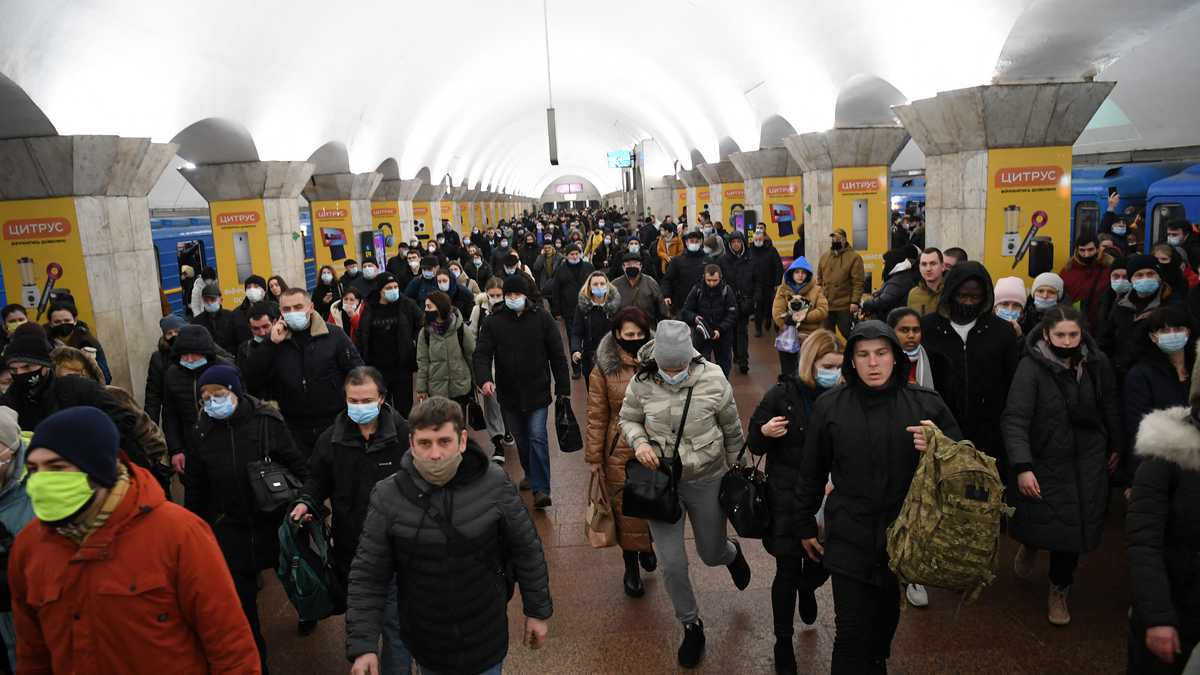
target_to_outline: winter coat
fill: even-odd
[[[65,338],[53,339],[56,346],[63,345],[86,351],[91,355],[102,373],[102,378],[98,381],[103,384],[110,384],[112,380],[111,374],[104,349],[85,322],[77,320],[72,326],[71,332]]]
[[[81,547],[38,520],[33,521],[16,536],[8,567],[17,635],[17,673],[119,673],[133,675],[160,675],[164,673],[215,674],[260,673],[260,657],[224,559],[208,525],[182,507],[168,502],[156,480],[145,469],[126,463],[130,476],[128,491],[106,522]]]
[[[202,405],[197,381],[207,369],[217,365],[235,365],[232,361],[216,354],[215,346],[207,333],[185,330],[175,339],[171,353],[172,359],[164,378],[162,427],[168,450],[173,455],[194,450],[199,444],[196,426]],[[185,354],[203,354],[208,361],[203,367],[192,370],[181,366],[180,357]]]
[[[669,263],[671,259],[682,254],[684,250],[684,246],[681,237],[677,236],[673,236],[669,239],[664,236],[659,236],[656,249],[661,268],[661,272],[664,276],[669,267]]]
[[[257,510],[246,466],[267,456],[275,463],[284,467],[302,481],[308,473],[304,458],[296,447],[282,417],[275,408],[247,395],[238,398],[236,410],[227,420],[216,420],[203,414],[197,424],[199,444],[189,452],[187,463],[188,489],[186,495],[186,507],[210,524],[230,570],[246,575],[276,567],[279,555],[278,530],[284,516],[283,509],[270,515]]]
[[[819,260],[816,282],[821,285],[829,302],[829,311],[847,311],[850,305],[860,303],[863,292],[865,277],[863,261],[859,253],[847,245],[840,251],[827,251]]]
[[[513,580],[520,586],[524,615],[545,620],[552,614],[547,568],[542,545],[528,512],[507,476],[470,440],[454,479],[441,488],[427,484],[414,468],[411,454],[404,456],[399,469],[428,500],[426,505],[415,504],[401,492],[395,479],[382,480],[371,494],[370,508],[350,577],[346,630],[347,656],[352,660],[362,654],[376,652],[389,587],[399,580],[399,634],[417,662],[441,673],[478,673],[505,660],[509,643],[507,606]],[[447,535],[430,514],[435,509],[461,541],[448,545]]]
[[[476,267],[473,261],[469,260],[464,262],[464,269],[465,273],[478,283],[481,289],[493,275],[493,271],[486,259],[481,253],[481,262],[480,266]]]
[[[34,517],[31,501],[26,491],[24,481],[26,477],[25,460],[29,449],[28,440],[22,439],[15,450],[10,465],[13,472],[0,489],[0,524],[7,533],[4,537],[5,541],[0,551],[6,561],[11,550],[12,537],[21,531]],[[10,666],[15,662],[15,637],[11,632],[11,596],[7,571],[0,575],[0,610],[4,617],[0,621],[0,634],[5,640],[8,652],[8,662]],[[0,658],[5,658],[0,651]]]
[[[368,442],[364,439],[358,425],[343,412],[338,415],[331,426],[319,437],[308,463],[307,476],[300,495],[314,513],[322,508],[328,498],[332,511],[333,556],[335,567],[344,578],[349,571],[366,517],[371,493],[376,484],[394,473],[400,465],[401,457],[408,451],[410,430],[405,417],[386,403],[380,410],[377,429]]]
[[[830,306],[823,288],[812,279],[811,269],[803,258],[798,258],[790,264],[783,278],[784,282],[778,286],[771,307],[772,319],[777,329],[782,331],[786,326],[795,325],[789,303],[796,294],[802,296],[809,302],[810,307],[803,321],[797,328],[801,336],[805,336],[820,328],[829,314]],[[802,288],[797,288],[791,277],[792,271],[796,269],[805,269],[809,271],[810,277],[808,283]]]
[[[231,311],[235,342],[238,347],[253,337],[249,325],[250,317],[250,309],[253,304],[247,297],[238,307]],[[274,308],[277,317],[279,311],[278,302],[265,298],[262,302]],[[225,349],[232,353],[236,353],[237,349]],[[318,307],[314,300],[314,308]],[[319,308],[317,313],[321,313]]]
[[[525,310],[519,314],[503,306],[482,322],[473,359],[475,382],[481,387],[488,382],[494,382],[499,403],[503,409],[519,413],[527,413],[549,406],[552,372],[556,395],[570,396],[569,372],[557,324],[550,315],[539,307],[527,301]]]
[[[564,260],[563,256],[555,252],[551,256],[547,257],[544,253],[538,256],[531,267],[531,272],[539,287],[544,286],[552,279],[559,266],[563,264]]]
[[[655,366],[650,372],[639,372],[629,384],[619,415],[621,431],[629,447],[635,449],[644,444],[649,444],[667,458],[678,456],[681,460],[683,481],[718,480],[733,463],[745,440],[731,386],[720,367],[697,356],[688,366],[689,376],[679,385],[664,383]],[[689,388],[694,389],[677,454],[675,446],[676,433]],[[654,340],[650,340],[639,352],[639,368],[643,370],[652,359]]]
[[[922,318],[922,344],[927,352],[939,354],[949,366],[934,371],[934,387],[941,395],[962,429],[963,437],[974,442],[979,449],[1000,460],[1003,470],[1004,444],[1000,434],[1000,421],[1021,350],[1020,342],[1011,326],[993,314],[994,296],[990,276],[980,263],[967,261],[954,267],[944,282],[938,312]],[[953,327],[949,318],[950,304],[960,285],[971,278],[979,280],[985,292],[985,297],[974,325],[970,330],[965,344]]]
[[[342,299],[338,299],[330,307],[327,317],[327,322],[341,329],[350,337],[351,341],[355,340],[357,336],[357,329],[360,322],[363,308],[366,306],[366,300],[360,300],[359,304],[352,315],[348,313],[343,309]]]
[[[1134,290],[1113,300],[1107,320],[1100,325],[1096,335],[1098,346],[1110,357],[1119,380],[1123,379],[1140,355],[1143,347],[1150,342],[1146,336],[1144,318],[1157,307],[1180,303],[1183,299],[1175,294],[1167,283],[1163,282],[1155,295],[1148,298],[1140,298]]]
[[[252,352],[247,362],[248,376],[265,378],[272,383],[284,419],[316,423],[333,417],[345,408],[344,383],[346,375],[355,367],[363,365],[363,361],[354,345],[341,329],[328,325],[318,316],[314,314],[307,332],[298,336],[294,332],[277,344],[268,339]]]
[[[1127,374],[1121,389],[1122,420],[1127,442],[1125,447],[1132,449],[1140,426],[1146,415],[1156,410],[1188,405],[1195,350],[1190,344],[1186,349],[1185,367],[1188,377],[1184,382],[1180,381],[1168,357],[1157,348],[1149,349]],[[1137,453],[1130,453],[1126,458],[1122,477],[1125,484],[1132,480],[1141,459]]]
[[[1082,264],[1077,256],[1072,257],[1059,272],[1064,284],[1064,295],[1078,301],[1080,309],[1084,314],[1093,332],[1100,326],[1100,304],[1110,286],[1111,258],[1105,255],[1090,264]]]
[[[845,575],[866,583],[882,585],[887,571],[886,530],[898,515],[909,488],[919,460],[911,434],[906,428],[931,419],[950,439],[963,438],[953,415],[936,392],[907,383],[908,361],[893,333],[883,322],[869,321],[857,324],[847,342],[842,370],[845,383],[826,392],[816,401],[808,421],[798,488],[799,510],[794,534],[801,539],[814,538],[818,533],[816,517],[830,479],[835,487],[825,503],[826,538],[823,565],[831,572]],[[864,385],[853,368],[853,349],[860,340],[884,338],[891,344],[896,363],[892,378],[883,390],[873,390]]]
[[[449,323],[444,333],[439,334],[428,326],[421,328],[417,339],[416,354],[418,368],[415,381],[415,392],[432,396],[442,396],[452,398],[465,396],[473,392],[471,367],[476,344],[476,332],[465,325],[461,313],[456,309],[452,309]]]
[[[222,307],[218,312],[212,313],[203,311],[191,320],[191,324],[205,327],[211,335],[214,342],[228,353],[236,353],[239,342],[235,325],[234,314]]]
[[[319,281],[319,276],[318,281],[312,293],[312,300],[315,311],[322,316],[328,316],[331,308],[333,304],[340,301],[343,295],[341,284],[336,278],[329,284],[325,284]],[[326,303],[325,299],[326,294],[331,294],[332,298]]]
[[[583,294],[590,290],[585,287],[581,289],[572,323],[568,335],[571,352],[590,355],[595,352],[602,338],[612,331],[612,318],[620,308],[621,296],[610,282],[603,304],[597,305],[588,297]]]
[[[274,400],[275,396],[271,383],[257,378],[251,378],[247,363],[250,359],[252,352],[262,347],[263,342],[267,341],[270,337],[266,337],[262,342],[257,342],[253,339],[243,342],[239,347],[235,362],[237,367],[242,374],[242,381],[243,389],[248,393],[258,398],[266,400]]]
[[[1061,360],[1048,355],[1044,336],[1036,332],[1027,337],[1026,354],[1017,369],[1000,423],[1011,469],[1007,497],[1016,510],[1008,531],[1019,542],[1041,549],[1079,553],[1089,552],[1099,546],[1109,490],[1107,463],[1110,450],[1119,452],[1126,442],[1121,428],[1116,382],[1109,361],[1085,332],[1081,366],[1069,369]],[[1041,489],[1041,499],[1025,497],[1017,488],[1016,476],[1027,469],[1033,471]]]
[[[664,297],[660,286],[657,281],[644,272],[647,267],[643,267],[643,272],[638,275],[636,285],[624,274],[612,280],[612,284],[621,299],[619,309],[623,309],[628,306],[636,306],[649,316],[651,328],[655,326],[663,319],[668,317],[669,311],[664,302]]]
[[[665,297],[670,300],[672,309],[677,312],[681,309],[693,287],[703,282],[703,270],[705,266],[709,262],[703,251],[692,252],[686,251],[674,257],[668,265],[661,286]]]
[[[637,358],[620,348],[610,333],[601,340],[595,356],[596,365],[590,376],[587,407],[585,459],[589,464],[602,464],[602,473],[614,513],[619,544],[623,551],[652,552],[648,523],[643,519],[624,516],[622,507],[626,463],[635,459],[634,452],[620,432],[619,417],[627,388],[637,369]]]
[[[707,282],[702,282],[691,290],[681,308],[680,319],[695,328],[697,318],[702,318],[709,331],[716,330],[720,332],[721,340],[732,338],[737,324],[738,308],[738,300],[735,291],[723,280],[716,289],[708,287]]]
[[[939,304],[944,286],[944,278],[936,290],[930,288],[925,280],[918,275],[919,280],[908,293],[906,304],[923,316],[935,312]]]
[[[578,264],[572,265],[568,262],[564,261],[555,272],[549,283],[543,290],[550,299],[551,306],[557,308],[569,326],[573,319],[579,293],[594,269],[591,263],[581,259]]]
[[[766,284],[765,279],[778,279],[778,276],[765,277],[748,246],[744,234],[736,230],[729,238],[742,241],[743,249],[740,255],[733,252],[732,245],[722,257],[719,264],[722,268],[724,280],[737,294],[739,310],[750,309],[751,312],[742,311],[745,316],[752,312],[755,302]]]
[[[1184,406],[1155,411],[1146,416],[1138,433],[1136,453],[1143,459],[1134,479],[1131,499],[1126,516],[1126,527],[1132,596],[1132,621],[1137,627],[1175,626],[1184,645],[1194,644],[1200,636],[1200,529],[1200,432],[1191,416],[1191,408]]]
[[[861,308],[863,312],[874,318],[885,321],[888,313],[893,309],[906,305],[908,297],[920,278],[916,271],[911,269],[892,273],[877,292],[867,300],[863,302]]]
[[[428,294],[438,290],[436,277],[427,279],[422,274],[413,278],[412,280],[403,291],[402,295],[407,297],[417,303],[418,307],[423,307]]]
[[[204,313],[202,295],[204,287],[209,283],[212,283],[216,280],[208,280],[201,278],[199,279],[193,279],[188,304],[193,318]]]
[[[166,369],[170,364],[171,359],[170,355],[171,345],[161,336],[158,341],[156,349],[151,355],[148,365],[144,394],[144,409],[149,417],[156,423],[160,423],[162,408],[163,386]]]
[[[765,237],[762,246],[749,245],[750,254],[753,260],[760,283],[760,293],[764,295],[774,292],[774,288],[779,285],[785,268],[773,242],[769,237]],[[792,256],[796,258],[801,256]]]
[[[748,450],[756,455],[766,455],[767,499],[772,514],[771,527],[764,539],[764,546],[774,556],[800,557],[805,555],[802,543],[797,535],[799,510],[798,490],[807,428],[815,401],[824,390],[807,386],[793,373],[780,378],[779,382],[769,389],[750,417],[748,429]],[[762,434],[761,426],[777,415],[788,419],[787,433],[781,438],[771,438]]]

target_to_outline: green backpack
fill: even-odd
[[[346,594],[333,565],[328,538],[324,523],[319,517],[301,525],[286,516],[278,531],[280,553],[276,573],[282,584],[301,621],[314,621],[345,612]]]
[[[899,515],[889,528],[887,535],[889,566],[902,582],[955,590],[963,593],[965,602],[972,602],[995,579],[998,566],[998,542],[1001,517],[1014,513],[1004,502],[1004,487],[992,458],[980,451],[969,441],[956,442],[948,438],[934,425],[926,423],[924,432],[929,448],[921,457],[910,488]]]

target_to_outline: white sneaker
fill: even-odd
[[[924,586],[916,584],[908,584],[906,591],[906,597],[910,605],[920,608],[928,606],[929,602],[927,590]]]

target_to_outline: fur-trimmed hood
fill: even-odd
[[[606,291],[605,301],[602,306],[606,316],[612,318],[620,307],[620,294],[612,282],[605,277],[607,292]],[[580,311],[586,311],[594,306],[590,294],[590,285],[592,274],[581,287],[577,299],[577,306]]]
[[[1173,463],[1184,469],[1196,471],[1200,469],[1200,430],[1191,418],[1191,408],[1184,406],[1178,406],[1149,413],[1141,421],[1136,438],[1135,452],[1142,457],[1152,457]]]

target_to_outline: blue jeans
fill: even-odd
[[[547,424],[549,407],[538,409],[526,414],[504,409],[503,414],[506,425],[515,440],[521,465],[533,492],[550,494],[550,467]]]
[[[398,600],[398,586],[394,581],[390,588],[385,606],[382,634],[382,647],[380,657],[380,669],[381,675],[408,675],[412,670],[412,656],[400,637],[400,630]]]
[[[490,668],[478,674],[479,675],[502,675],[502,671],[503,661]],[[438,675],[437,673],[426,668],[422,667],[421,670],[422,675]]]

